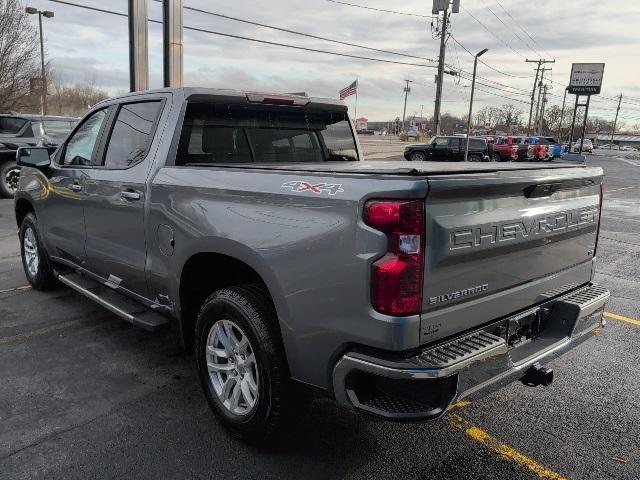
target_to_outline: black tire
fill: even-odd
[[[497,162],[501,162],[502,160],[502,159],[499,153],[493,153],[492,158],[491,156],[491,161]]]
[[[278,319],[269,295],[255,284],[220,289],[209,296],[205,301],[199,313],[196,325],[195,346],[197,365],[204,393],[211,408],[223,425],[235,437],[255,443],[262,443],[284,429],[309,404],[309,397],[296,392],[291,380],[278,325]],[[255,359],[258,381],[256,402],[247,414],[237,415],[225,407],[214,388],[207,364],[207,343],[216,323],[225,319],[230,320],[242,329],[242,333],[247,335]]]
[[[4,161],[0,160],[3,163],[0,163],[0,198],[12,198],[17,188],[17,184],[19,177],[19,168],[14,161]]]
[[[423,152],[417,151],[411,153],[409,157],[409,161],[426,161],[426,156]]]
[[[480,155],[474,154],[469,154],[467,158],[467,161],[470,162],[480,162],[482,161],[482,157]]]
[[[28,213],[22,221],[19,231],[19,235],[21,250],[21,254],[24,271],[27,279],[34,289],[39,290],[49,290],[57,286],[58,283],[53,271],[49,257],[44,247],[38,228],[37,219],[33,213]],[[35,254],[38,258],[36,269],[31,268],[27,259],[25,237],[30,240],[28,243],[35,244]],[[35,264],[31,263],[32,267]]]

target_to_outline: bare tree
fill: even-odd
[[[32,78],[39,77],[37,60],[38,56],[38,42],[35,28],[29,24],[22,3],[17,0],[0,0],[0,112],[19,109],[29,102]]]
[[[95,80],[91,79],[87,79],[84,83],[72,85],[66,84],[62,81],[60,75],[54,74],[52,79],[49,83],[49,93],[48,97],[49,113],[56,115],[75,116],[81,116],[90,108],[101,100],[105,99],[109,96],[107,92],[95,86]]]
[[[499,109],[499,121],[508,127],[510,131],[515,127],[519,126],[524,112],[523,110],[515,106],[514,104],[509,103],[503,105]]]

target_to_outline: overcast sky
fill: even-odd
[[[640,34],[640,0],[461,0],[462,10],[451,18],[451,31],[454,37],[472,53],[488,47],[489,51],[482,57],[489,66],[479,64],[478,74],[484,84],[477,87],[474,111],[485,105],[516,104],[528,112],[528,100],[533,84],[534,65],[525,63],[525,58],[554,58],[553,70],[544,74],[557,83],[550,83],[550,104],[560,104],[572,62],[606,62],[602,94],[592,102],[592,113],[613,119],[617,102],[612,98],[623,92],[621,119],[629,126],[640,123]],[[184,25],[265,40],[345,53],[419,64],[424,66],[397,65],[302,51],[191,31],[184,33],[184,79],[186,85],[205,86],[279,92],[304,91],[312,95],[336,97],[338,91],[359,77],[358,114],[373,120],[387,120],[402,115],[404,78],[413,80],[406,114],[433,114],[435,63],[339,45],[185,10]],[[239,0],[234,1],[184,0],[185,5],[240,18],[357,44],[437,60],[439,42],[431,33],[431,2],[427,0],[406,0],[400,3],[377,0],[345,0],[350,3],[380,8],[389,8],[426,17],[393,14],[363,9],[322,0]],[[69,83],[90,81],[114,93],[128,90],[128,35],[126,18],[90,11],[45,0],[29,0],[28,5],[55,11],[55,19],[44,19],[46,48],[55,70]],[[448,75],[444,84],[443,112],[461,114],[467,110],[470,81],[463,79],[458,82]],[[150,87],[160,87],[162,80],[162,38],[161,25],[149,23]],[[447,43],[446,64],[471,72],[474,58],[451,39]],[[76,3],[127,13],[127,0],[68,0]],[[161,3],[149,0],[149,19],[161,20]],[[354,106],[354,96],[347,100],[351,111]]]

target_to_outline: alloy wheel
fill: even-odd
[[[15,167],[9,169],[5,174],[4,182],[10,192],[14,195],[18,188],[19,179],[20,175],[20,167]]]
[[[30,226],[25,231],[23,238],[23,245],[25,260],[28,272],[34,278],[38,273],[40,258],[37,242],[34,231]]]
[[[235,322],[227,319],[222,319],[213,324],[208,335],[206,347],[206,362],[212,387],[221,403],[229,412],[239,416],[244,416],[252,412],[257,402],[258,394],[258,367],[254,351],[246,334]]]

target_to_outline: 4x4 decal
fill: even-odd
[[[330,195],[335,195],[344,191],[341,184],[328,184],[324,183],[312,184],[312,183],[300,180],[286,182],[281,185],[281,188],[291,189],[292,191],[299,192],[306,192],[306,191],[317,194],[321,194],[326,191]]]

